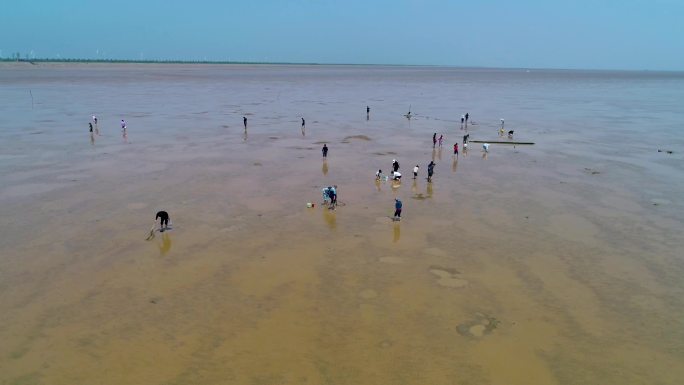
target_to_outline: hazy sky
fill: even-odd
[[[413,64],[506,67],[684,70],[684,0],[569,0],[565,1],[517,0],[477,0],[465,1],[429,0],[166,0],[3,0],[0,9],[0,56],[7,57],[17,52],[42,57],[214,60],[339,63]]]

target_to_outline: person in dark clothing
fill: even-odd
[[[396,173],[399,169],[399,164],[396,160],[395,158],[392,163],[394,173],[395,171]]]
[[[92,133],[93,133],[93,127],[92,123],[89,123],[89,132]]]
[[[435,164],[432,160],[428,165],[428,179],[427,177],[428,182],[432,183],[431,179],[434,172],[434,168]]]
[[[243,122],[245,130],[247,127],[247,118],[245,117],[243,117]]]
[[[433,139],[433,147],[434,149],[437,141],[436,133],[434,133],[433,136],[432,141]]]
[[[465,115],[465,122],[467,126],[467,124],[469,119],[469,115],[467,112]]]
[[[169,218],[169,214],[165,211],[160,211],[156,214],[155,221],[157,220],[156,219],[160,219],[160,231],[163,231],[168,228]]]
[[[369,119],[370,109],[370,108],[368,105],[366,110],[367,114],[367,119]]]
[[[465,135],[463,137],[463,142],[464,146],[468,141],[469,139],[469,134]]]
[[[401,200],[395,198],[395,207],[394,220],[400,220],[401,218],[401,214],[403,205],[401,201]]]
[[[327,158],[328,150],[327,144],[324,144],[323,149],[322,147],[322,152],[323,158]]]
[[[305,119],[304,118],[300,118],[302,119],[302,124],[301,125],[303,129],[305,126]]]

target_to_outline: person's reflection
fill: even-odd
[[[399,241],[400,237],[400,222],[396,221],[394,222],[393,237],[393,242],[395,243]]]
[[[328,209],[324,207],[326,206],[321,206],[323,213],[324,219],[326,223],[331,230],[335,230],[336,228],[336,217],[334,211]]]
[[[125,128],[122,135],[124,143],[128,144],[128,140],[127,131]]]
[[[322,171],[323,175],[327,175],[329,169],[328,168],[327,160],[324,160],[323,163],[322,167]]]
[[[377,180],[376,178],[375,183],[376,187],[378,191],[382,191],[381,188],[381,184],[380,180]]]
[[[412,184],[411,189],[412,193],[416,194],[417,192],[417,180],[415,179],[414,178]]]
[[[436,149],[433,148],[432,153],[432,161],[434,162],[436,158],[436,153],[437,153]]]
[[[306,127],[302,126],[301,131],[303,137],[305,137],[305,128]]]
[[[442,147],[439,147],[438,149],[437,156],[440,161],[442,160]]]
[[[163,232],[162,235],[161,239],[161,243],[158,243],[159,250],[160,252],[160,256],[164,256],[170,251],[172,244],[170,237],[167,232]]]
[[[95,138],[93,133],[91,131],[90,135],[90,139],[91,145],[94,145],[95,143]]]
[[[483,152],[482,155],[482,159],[487,160],[488,156],[488,153],[487,152]]]
[[[457,170],[458,162],[457,158],[454,157],[452,163],[452,171],[454,174]]]
[[[428,198],[431,198],[433,194],[433,185],[432,183],[428,183],[426,189],[426,194]]]
[[[248,132],[246,128],[245,129],[243,135],[243,141],[247,142],[246,141],[248,140]]]

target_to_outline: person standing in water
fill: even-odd
[[[368,105],[366,109],[367,115],[367,120],[369,120],[370,109]]]
[[[454,146],[454,155],[457,159],[459,154],[458,147],[458,143],[455,143]]]
[[[432,141],[433,139],[433,147],[434,149],[437,141],[436,134],[436,133],[434,133],[433,136]]]
[[[432,160],[428,165],[428,176],[427,180],[430,184],[432,181],[432,176],[434,172],[434,168],[435,164]]]
[[[126,123],[124,119],[122,119],[120,123],[121,127],[122,130],[126,130],[127,128],[127,127]]]
[[[302,122],[301,126],[303,130],[305,127],[305,119],[303,118],[301,118]]]
[[[327,158],[328,150],[327,144],[324,143],[324,145],[322,149],[322,152],[323,158]]]
[[[168,228],[169,218],[169,214],[165,211],[160,211],[156,213],[155,221],[160,218],[160,231],[164,231]]]
[[[469,113],[466,113],[465,116],[465,125],[467,126],[469,118]]]
[[[394,173],[395,171],[396,173],[399,169],[399,164],[397,160],[395,159],[393,159],[392,165]]]
[[[443,135],[440,135],[440,136],[438,140],[439,147],[441,148],[443,144]]]
[[[89,131],[92,135],[93,131],[93,124],[89,122]]]
[[[414,175],[413,179],[415,180],[417,177],[419,169],[419,166],[417,165],[413,168],[413,173]]]
[[[243,116],[243,122],[244,128],[246,131],[247,127],[247,118]]]
[[[395,207],[394,218],[392,218],[396,221],[401,219],[401,214],[403,205],[400,199],[396,198],[395,199]]]

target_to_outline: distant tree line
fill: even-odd
[[[279,62],[238,61],[223,61],[201,60],[157,60],[149,59],[145,60],[133,59],[94,59],[72,58],[29,58],[29,54],[25,54],[25,58],[21,58],[21,54],[18,52],[7,58],[0,58],[0,62],[11,62],[50,63],[151,63],[174,64],[297,64],[314,65],[318,63],[301,63]]]

